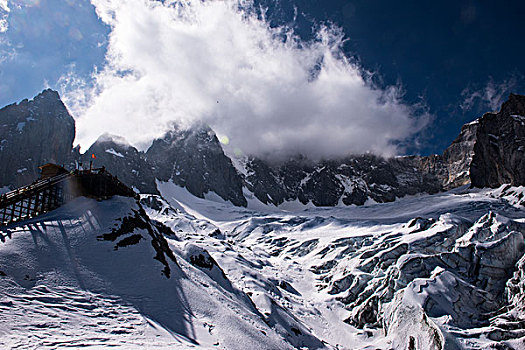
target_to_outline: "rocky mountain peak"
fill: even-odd
[[[31,100],[23,100],[18,103],[12,104],[0,109],[0,119],[2,123],[0,127],[0,161],[2,165],[0,172],[0,186],[18,186],[27,184],[35,180],[39,175],[38,166],[50,162],[60,164],[65,164],[71,161],[72,155],[73,141],[75,137],[75,122],[60,99],[59,94],[55,91],[47,89]]]
[[[514,115],[518,115],[525,116],[525,96],[511,93],[507,101],[503,103],[499,114]]]
[[[476,136],[476,141],[470,170],[472,186],[477,187],[498,187],[503,184],[520,185],[525,185],[525,96],[511,94],[508,100],[503,103],[501,110],[497,113],[487,113],[480,118]]]
[[[92,161],[95,167],[105,166],[110,173],[117,175],[120,180],[129,186],[132,186],[141,192],[157,194],[155,179],[151,172],[151,166],[147,163],[144,153],[139,151],[128,143],[124,138],[109,134],[102,134],[97,140],[84,154],[81,158],[82,162],[86,164]],[[93,159],[92,155],[97,157]]]
[[[34,97],[33,101],[42,100],[50,100],[60,101],[61,104],[61,100],[58,92],[49,88],[48,88],[46,89],[45,89]]]
[[[203,198],[206,193],[213,191],[225,200],[230,200],[234,205],[246,206],[247,202],[242,193],[242,179],[235,169],[230,159],[224,153],[219,141],[214,133],[208,126],[197,125],[189,128],[181,128],[176,126],[165,134],[163,138],[155,140],[146,153],[147,160],[152,166],[158,179],[162,181],[171,181],[188,189],[188,191],[197,196]]]
[[[131,147],[131,144],[123,137],[116,135],[108,133],[104,133],[94,142],[97,143],[110,143],[116,145],[120,147]]]

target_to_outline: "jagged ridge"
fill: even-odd
[[[470,183],[479,187],[496,187],[504,183],[525,185],[525,119],[524,96],[512,95],[499,113],[488,113],[474,122],[464,125],[458,137],[441,155],[400,157],[387,159],[372,155],[349,156],[343,159],[312,162],[300,156],[278,164],[254,157],[231,159],[226,156],[214,132],[207,126],[197,125],[186,130],[175,126],[161,138],[154,140],[147,152],[141,152],[117,136],[103,135],[81,157],[84,162],[89,162],[92,153],[97,156],[96,164],[103,165],[127,184],[144,193],[158,194],[156,181],[171,182],[188,189],[191,194],[202,198],[211,191],[237,206],[247,206],[247,191],[264,204],[280,205],[285,202],[297,200],[304,204],[311,203],[316,206],[363,205],[369,200],[377,202],[389,202],[406,195],[421,193],[434,193]],[[3,139],[0,154],[0,161],[7,165],[0,174],[0,185],[15,187],[37,179],[37,166],[47,162],[69,163],[80,156],[77,149],[72,149],[74,134],[74,122],[55,91],[46,90],[33,100],[11,105],[0,110],[0,117],[8,121],[2,130]]]

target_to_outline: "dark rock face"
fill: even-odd
[[[82,158],[85,164],[89,164],[91,153],[96,155],[95,166],[105,166],[109,172],[115,175],[127,185],[136,187],[140,192],[158,194],[156,186],[156,179],[163,181],[171,181],[180,186],[187,188],[190,193],[202,198],[207,192],[212,191],[216,193],[225,200],[231,201],[236,206],[246,206],[246,201],[242,193],[242,180],[235,170],[229,158],[225,156],[217,138],[211,129],[202,127],[196,127],[189,129],[181,129],[175,128],[167,133],[163,138],[155,140],[146,153],[139,151],[117,136],[103,135],[92,145]]]
[[[477,133],[479,125],[478,120],[464,125],[459,135],[448,148],[444,151],[443,155],[444,163],[446,164],[447,176],[443,185],[447,189],[449,189],[464,185],[470,182],[470,167],[474,154],[474,146],[477,140]]]
[[[158,194],[155,182],[155,176],[150,165],[146,160],[145,154],[127,143],[124,139],[107,134],[100,137],[85,153],[81,158],[84,166],[88,166],[91,160],[94,167],[105,166],[110,173],[115,175],[125,184],[136,187],[140,192],[145,193]],[[93,153],[97,159],[90,158]]]
[[[298,199],[303,204],[310,202],[317,206],[334,206],[341,202],[346,205],[363,205],[369,198],[377,202],[386,202],[393,201],[397,197],[424,192],[431,193],[437,192],[441,189],[440,180],[436,175],[422,173],[419,168],[420,164],[416,157],[407,157],[386,159],[372,155],[363,155],[346,158],[338,161],[324,161],[314,164],[300,158],[291,160],[281,165],[271,165],[258,159],[249,159],[246,165],[244,181],[247,188],[263,203],[279,205],[286,201]]]
[[[342,182],[337,178],[335,164],[328,164],[321,167],[317,167],[314,171],[308,174],[306,178],[302,179],[302,184],[299,189],[298,198],[302,203],[306,203],[310,201],[316,206],[336,206],[340,197],[344,194],[345,188]]]
[[[39,94],[32,100],[24,100],[17,104],[12,104],[0,109],[0,169],[0,187],[7,186],[16,187],[28,184],[40,177],[38,167],[49,162],[59,164],[69,164],[73,158],[72,153],[72,147],[75,134],[75,122],[60,99],[58,93],[48,89]]]
[[[265,204],[276,203],[281,203],[288,199],[292,199],[294,196],[282,182],[278,169],[274,170],[266,163],[259,159],[251,158],[245,166],[251,171],[245,175],[244,180],[245,185],[259,200]]]
[[[470,183],[475,187],[498,187],[503,184],[520,185],[525,185],[525,96],[511,94],[498,113],[487,113],[475,121],[464,125],[460,134],[442,155],[436,155],[420,158],[422,171],[436,176],[441,179],[443,188],[446,190]]]
[[[235,206],[246,206],[247,202],[242,193],[242,179],[233,166],[232,162],[224,153],[214,132],[209,127],[196,127],[184,130],[175,128],[166,134],[164,138],[155,140],[146,153],[147,160],[151,166],[156,178],[162,181],[172,180],[176,184],[184,187],[195,196],[203,198],[205,193],[212,191],[219,195],[223,199],[231,201]]]
[[[509,100],[503,104],[499,113],[487,113],[479,119],[479,125],[477,133],[477,141],[474,147],[474,154],[470,170],[472,185],[476,187],[498,187],[503,184],[520,185],[525,185],[525,96],[511,94]]]
[[[441,181],[442,188],[446,190],[458,187],[470,183],[470,167],[474,154],[474,146],[476,142],[479,123],[477,120],[463,126],[460,133],[450,146],[446,149],[442,155],[432,155],[419,158],[421,163],[420,167],[423,172],[437,176]]]

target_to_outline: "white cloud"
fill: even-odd
[[[0,33],[3,33],[7,31],[8,29],[8,27],[7,16],[4,16],[0,17]]]
[[[8,1],[6,0],[0,0],[0,10],[2,10],[6,12],[9,12],[10,10],[8,6]]]
[[[483,109],[488,108],[492,111],[498,112],[503,102],[506,101],[510,93],[516,88],[518,81],[517,76],[512,76],[512,77],[501,82],[495,82],[491,77],[485,86],[478,90],[473,90],[469,88],[464,89],[461,94],[463,98],[463,103],[459,106],[465,111],[473,110],[475,106],[479,106]]]
[[[209,124],[218,134],[228,136],[231,146],[241,149],[244,153],[260,155],[288,155],[300,153],[313,158],[338,156],[369,151],[390,156],[400,150],[394,144],[410,137],[425,125],[428,116],[413,117],[414,107],[401,103],[399,89],[395,86],[382,91],[364,79],[361,68],[347,61],[341,52],[342,36],[339,31],[325,28],[318,33],[318,40],[308,43],[301,42],[284,28],[269,29],[268,24],[245,9],[252,4],[248,1],[222,1],[203,1],[91,0],[101,19],[111,26],[106,66],[94,74],[94,87],[81,84],[70,77],[65,77],[64,101],[77,119],[77,141],[86,148],[102,133],[109,132],[123,136],[143,149],[156,137],[160,136],[174,122],[186,125],[199,121]]]
[[[5,33],[8,29],[8,15],[10,11],[10,9],[8,6],[7,0],[0,0],[0,33]]]

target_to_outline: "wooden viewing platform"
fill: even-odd
[[[136,198],[137,194],[133,190],[122,183],[117,178],[106,171],[104,167],[86,170],[75,170],[71,172],[55,165],[48,164],[42,168],[42,178],[31,184],[0,195],[0,227],[15,222],[28,219],[48,212],[55,209],[77,197],[84,196],[99,199],[105,199],[115,195],[127,196]],[[47,171],[54,166],[51,172]],[[54,171],[58,169],[64,171]]]

